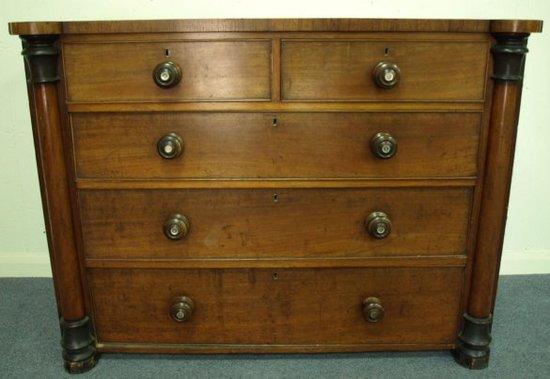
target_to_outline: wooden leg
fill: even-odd
[[[23,36],[23,54],[25,58],[29,96],[43,205],[52,267],[55,279],[55,286],[62,338],[63,355],[66,370],[71,373],[85,372],[95,365],[97,358],[93,330],[90,318],[86,314],[83,289],[80,274],[80,269],[76,246],[70,197],[69,179],[66,169],[59,109],[57,88],[58,76],[57,72],[59,51],[56,45],[57,36],[47,35]]]

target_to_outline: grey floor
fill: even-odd
[[[448,378],[471,377],[526,378],[550,378],[550,275],[530,275],[525,276],[506,276],[501,278],[493,328],[493,350],[489,369],[481,371],[469,371],[455,364],[448,352],[367,353],[347,354],[295,355],[199,355],[175,356],[104,354],[95,369],[76,378],[142,378],[163,377],[218,378],[223,377],[244,378],[363,378]],[[0,282],[0,378],[45,378],[75,377],[65,374],[62,367],[58,328],[51,280],[44,278],[2,278]]]

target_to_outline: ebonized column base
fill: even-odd
[[[469,369],[485,369],[488,365],[490,351],[492,316],[485,318],[475,318],[466,313],[463,315],[464,321],[461,333],[459,333],[456,348],[451,350],[456,362]]]
[[[64,360],[64,366],[65,370],[70,374],[77,374],[84,373],[92,369],[96,364],[99,357],[98,353],[94,355],[87,359],[83,361],[73,362],[75,361],[70,361]]]
[[[86,315],[83,319],[75,321],[66,321],[63,319],[60,320],[61,331],[62,337],[61,342],[63,353],[64,367],[68,373],[74,374],[87,372],[95,366],[99,357],[95,345],[96,341],[93,330],[90,318]]]

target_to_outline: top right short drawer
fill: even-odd
[[[281,83],[282,99],[292,101],[484,101],[485,77],[486,77],[489,45],[487,41],[387,41],[341,40],[283,40],[281,50]]]

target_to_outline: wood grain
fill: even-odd
[[[504,230],[521,93],[521,74],[524,37],[542,30],[542,20],[233,19],[223,20],[104,21],[78,22],[11,22],[10,33],[24,35],[24,54],[28,60],[29,96],[45,216],[59,315],[69,321],[93,319],[99,352],[195,353],[326,352],[460,348],[468,367],[483,366],[489,338],[469,341],[468,325],[457,343],[463,314],[483,319],[492,315]],[[401,68],[401,82],[391,90],[375,88],[371,75],[374,65],[383,60],[394,62]],[[151,75],[155,65],[170,60],[182,66],[183,82],[168,90],[157,88]],[[374,133],[389,132],[398,140],[397,156],[383,161],[374,158],[367,144]],[[171,131],[182,135],[185,154],[168,162],[157,156],[156,142]],[[392,221],[392,232],[386,239],[376,240],[365,231],[364,221],[372,211],[384,211]],[[173,296],[192,296],[197,308],[189,323],[177,324],[167,314]],[[171,241],[163,234],[163,223],[176,212],[188,216],[191,230],[183,240]],[[387,317],[378,324],[364,322],[360,304],[366,296],[380,297]],[[82,350],[74,350],[73,372],[91,368],[91,360],[80,361]],[[77,331],[73,337],[64,330],[64,340],[80,339],[87,332]],[[57,48],[62,47],[59,77],[55,72]],[[474,358],[468,344],[480,342]],[[490,46],[497,43],[494,65]]]
[[[480,115],[455,113],[439,114],[399,114],[383,113],[347,114],[307,113],[218,113],[106,114],[76,114],[72,116],[77,178],[126,179],[208,178],[416,178],[443,177],[475,177],[477,170],[476,166],[480,121]],[[369,146],[371,138],[378,132],[389,132],[398,142],[398,153],[390,159],[380,159],[373,154]],[[162,159],[156,150],[156,142],[168,133],[177,133],[185,144],[182,156],[172,160]]]
[[[195,32],[178,33],[174,32],[150,33],[90,34],[66,34],[62,35],[63,42],[92,43],[131,42],[141,42],[145,41],[152,42],[180,41],[193,40],[224,40],[247,39],[271,39],[275,44],[277,39],[340,39],[344,38],[371,41],[427,41],[454,42],[491,41],[491,36],[486,33],[433,32],[422,32],[412,33],[387,31],[383,32],[319,32],[287,32],[283,31],[273,32]]]
[[[487,32],[497,30],[504,32],[513,32],[517,30],[534,33],[542,31],[542,20],[493,20],[427,19],[366,19],[354,18],[340,19],[320,18],[318,19],[202,19],[174,20],[139,20],[117,21],[81,21],[59,22],[13,22],[9,24],[10,34],[57,34],[61,33],[72,34],[139,33],[194,32],[252,32],[297,31],[310,32],[314,31],[355,32],[361,31],[376,32],[390,31],[401,32],[463,32],[468,33]]]
[[[496,292],[507,214],[518,120],[521,95],[521,87],[518,83],[498,82],[494,84],[492,106],[487,149],[486,172],[484,178],[477,242],[472,271],[471,285],[468,308],[468,312],[473,316],[483,318],[492,314]]]
[[[246,189],[269,188],[275,189],[284,188],[402,188],[425,187],[475,187],[479,179],[470,176],[465,178],[409,179],[398,178],[392,179],[369,179],[347,178],[326,178],[322,179],[316,178],[290,179],[286,178],[264,179],[185,179],[160,180],[146,179],[142,180],[130,179],[116,180],[82,179],[76,180],[76,188],[81,189],[225,189]]]
[[[323,100],[327,101],[360,100],[429,100],[433,101],[448,100],[483,100],[486,68],[486,57],[489,45],[483,42],[419,42],[381,41],[332,40],[303,41],[289,40],[282,41],[281,57],[282,98],[286,100]],[[379,89],[372,79],[372,71],[379,61],[389,61],[397,64],[401,71],[401,80],[394,89]]]
[[[438,112],[458,112],[479,113],[483,112],[483,102],[433,102],[409,101],[345,102],[315,102],[311,101],[293,102],[259,101],[255,102],[229,101],[218,102],[210,101],[188,102],[160,102],[156,101],[144,102],[116,102],[91,103],[87,102],[67,102],[67,108],[70,113],[107,112],[135,112],[139,113],[148,112],[308,112],[391,112],[396,113],[427,112],[431,113]]]
[[[452,343],[456,334],[458,305],[463,268],[400,269],[368,269],[350,268],[346,269],[319,269],[271,270],[261,269],[233,270],[107,270],[94,269],[89,271],[95,309],[95,318],[99,342],[216,344],[330,344],[337,340],[339,344],[420,343]],[[196,309],[188,323],[173,322],[168,314],[171,298],[183,295],[189,296],[195,301]],[[386,311],[385,318],[377,324],[364,322],[361,311],[361,302],[368,296],[379,296]]]
[[[52,272],[55,277],[56,294],[60,316],[69,321],[82,319],[85,315],[84,291],[80,275],[79,256],[77,250],[73,225],[72,203],[69,187],[69,179],[65,162],[65,154],[63,140],[63,134],[58,103],[58,91],[55,83],[28,83],[31,114],[42,197],[42,201],[52,268]]]
[[[252,41],[240,40],[238,41],[198,41],[154,43],[120,43],[92,44],[66,43],[63,48],[66,75],[68,100],[97,102],[114,101],[145,101],[234,100],[266,100],[270,98],[271,40],[260,40]],[[179,65],[182,71],[182,81],[175,87],[167,89],[158,87],[153,81],[152,74],[156,65],[166,61],[171,61]],[[171,54],[166,56],[167,48]]]
[[[438,189],[389,189],[326,189],[216,190],[79,190],[85,254],[89,258],[175,258],[179,259],[230,258],[298,258],[438,255],[443,254],[464,255],[472,192],[468,188]],[[393,222],[392,232],[386,239],[378,240],[373,238],[364,230],[364,221],[372,211],[384,211]],[[163,222],[173,213],[185,214],[189,219],[192,228],[187,238],[177,241],[168,240],[163,233]]]
[[[492,105],[492,96],[488,96],[487,100],[484,104],[484,111],[482,115],[479,149],[478,152],[478,173],[474,190],[472,207],[471,220],[469,228],[470,232],[468,236],[467,248],[469,252],[466,266],[463,292],[462,305],[461,309],[466,310],[469,296],[469,289],[474,257],[475,246],[477,242],[478,234],[475,232],[478,228],[482,198],[483,182],[486,171],[485,163],[487,150],[487,143],[490,120],[490,116]],[[486,93],[493,94],[493,81],[486,81]],[[492,54],[489,58],[489,69],[492,70],[493,61]]]
[[[298,258],[276,259],[204,259],[120,259],[90,258],[86,259],[86,267],[93,268],[114,268],[123,269],[130,268],[134,269],[139,268],[171,269],[210,268],[218,269],[223,268],[317,268],[367,267],[371,268],[381,267],[464,267],[467,259],[466,255],[431,255],[433,256],[387,257],[345,258]]]
[[[542,32],[543,22],[542,20],[491,20],[490,25],[490,33],[538,33]]]

